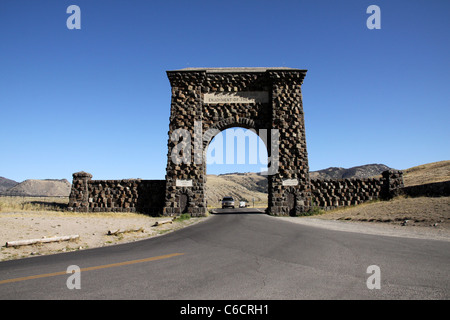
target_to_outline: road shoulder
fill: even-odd
[[[317,218],[305,217],[273,217],[274,219],[278,219],[307,226],[322,228],[339,231],[352,232],[375,235],[412,238],[450,241],[450,232],[445,229],[439,229],[432,227],[410,226],[400,226],[383,223],[369,222],[357,222],[330,220],[326,220]]]

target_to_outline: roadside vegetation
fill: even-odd
[[[68,197],[31,197],[9,196],[0,196],[0,212],[13,212],[36,211],[41,211],[62,212],[66,210],[68,202]]]

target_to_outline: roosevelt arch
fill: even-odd
[[[205,149],[214,134],[207,135],[215,129],[220,131],[233,127],[241,127],[259,132],[263,129],[267,130],[269,137],[272,131],[278,131],[277,143],[268,138],[266,142],[269,159],[277,163],[277,170],[268,177],[268,213],[275,215],[286,215],[303,212],[309,209],[311,198],[301,87],[307,70],[287,68],[188,68],[166,72],[172,88],[166,175],[166,190],[163,214],[168,216],[179,215],[181,211],[179,199],[181,194],[188,194],[188,202],[187,212],[194,216],[203,216],[207,214],[205,189],[206,177],[206,166]],[[193,137],[201,136],[200,144],[194,137],[190,141],[190,162],[178,164],[172,161],[171,155],[178,142],[171,139],[173,131],[183,129]]]

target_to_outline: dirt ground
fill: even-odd
[[[157,221],[169,220],[166,218],[157,218],[139,214],[127,213],[116,213],[112,214],[102,213],[94,214],[51,212],[0,212],[0,261],[54,253],[86,249],[124,243],[158,236],[202,221],[207,218],[192,218],[185,220],[176,220],[171,223],[154,226]],[[64,236],[79,235],[79,240],[55,242],[14,247],[6,247],[6,242],[21,240],[38,239]],[[142,227],[144,231],[121,233],[117,235],[108,235],[108,231],[137,229]]]
[[[450,197],[420,197],[414,198],[398,197],[388,201],[378,201],[370,203],[361,204],[356,206],[326,211],[325,213],[308,217],[285,217],[281,218],[291,222],[343,231],[382,235],[406,237],[413,238],[442,240],[450,241]]]
[[[441,229],[450,229],[450,197],[420,197],[414,198],[402,197],[398,197],[388,201],[378,201],[340,209],[331,210],[321,215],[316,216],[320,219],[366,222],[371,222],[386,223],[401,226],[412,226],[431,227]]]

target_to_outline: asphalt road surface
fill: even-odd
[[[190,300],[205,299],[284,299],[450,299],[450,277],[449,273],[450,251],[450,242],[370,235],[329,230],[287,222],[251,209],[220,210],[205,221],[175,232],[151,239],[114,246],[10,261],[0,262],[0,299],[186,299]],[[80,272],[67,274],[68,266],[78,267]],[[368,289],[368,278],[371,284],[380,284],[379,288]],[[376,266],[379,271],[374,271],[368,266]]]

